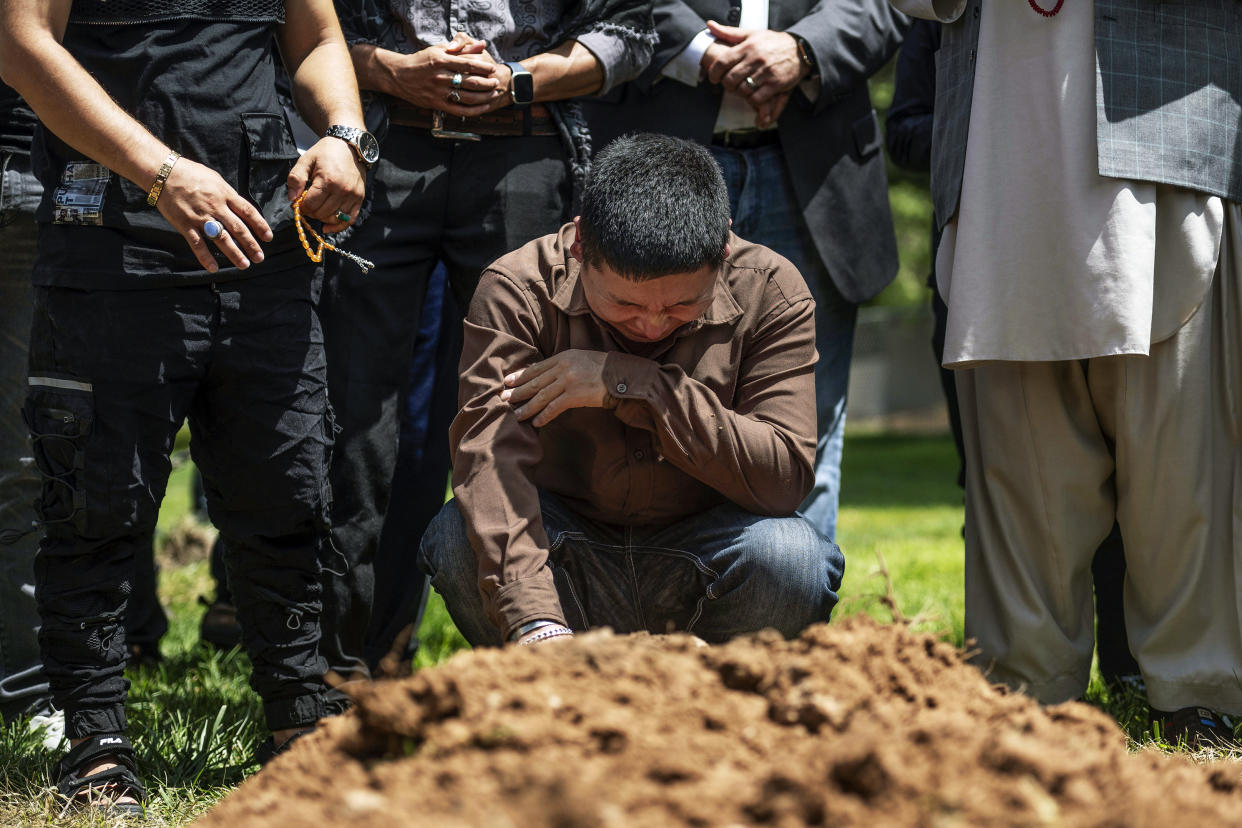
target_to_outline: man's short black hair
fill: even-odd
[[[730,232],[730,211],[728,193],[719,167],[707,149],[692,142],[658,134],[638,133],[615,139],[597,154],[583,193],[580,228],[583,260],[592,265],[601,261],[620,276],[637,281],[721,266]]]

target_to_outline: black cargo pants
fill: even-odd
[[[192,456],[202,472],[211,518],[227,541],[227,567],[253,668],[251,684],[262,698],[271,730],[309,725],[322,716],[325,663],[319,655],[322,560],[330,552],[328,468],[334,428],[327,396],[323,339],[316,308],[321,272],[308,267],[209,285],[103,291],[36,287],[26,418],[43,480],[39,509],[46,528],[36,559],[36,597],[42,620],[40,640],[44,665],[56,704],[65,709],[70,739],[124,729],[125,612],[134,579],[135,557],[150,540],[167,481],[174,436],[187,416],[192,433]]]

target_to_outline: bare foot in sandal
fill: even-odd
[[[138,778],[132,747],[123,735],[104,734],[71,741],[71,749],[60,762],[58,790],[67,801],[65,811],[76,808],[100,809],[116,815],[141,817],[145,815],[142,802],[146,793]]]

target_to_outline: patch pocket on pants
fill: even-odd
[[[85,380],[65,375],[43,374],[30,377],[28,394],[23,410],[23,417],[30,432],[34,458],[42,478],[42,491],[38,506],[39,519],[43,524],[70,523],[79,531],[85,531],[86,494],[81,484],[85,463],[87,439],[92,431],[94,416],[93,385]]]

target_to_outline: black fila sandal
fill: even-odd
[[[69,751],[60,761],[58,768],[59,781],[57,787],[59,794],[67,800],[62,816],[75,809],[95,809],[109,815],[141,818],[145,816],[144,804],[146,792],[137,775],[137,768],[132,746],[124,736],[117,734],[103,734],[90,737]],[[85,776],[81,772],[100,759],[116,762],[115,767]],[[117,801],[126,796],[134,798],[138,802],[124,803]]]

